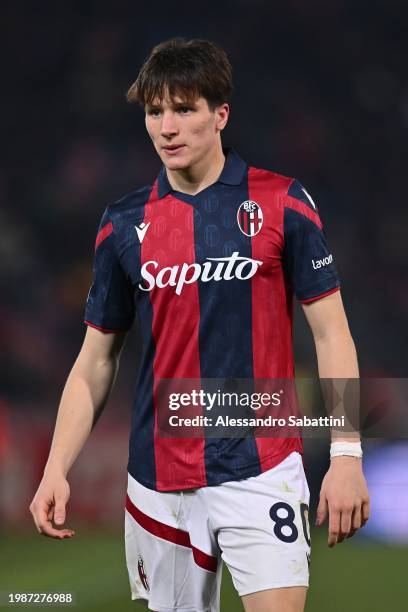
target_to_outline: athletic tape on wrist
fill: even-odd
[[[362,452],[361,441],[357,442],[332,442],[330,449],[330,457],[343,456],[350,456],[354,457],[361,458],[363,453]]]

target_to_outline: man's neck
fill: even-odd
[[[172,189],[191,195],[195,195],[210,185],[217,181],[224,167],[225,159],[221,144],[215,149],[215,153],[212,149],[205,158],[192,167],[182,170],[173,170],[166,169],[167,177]]]

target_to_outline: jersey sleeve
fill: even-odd
[[[285,199],[284,218],[284,264],[295,294],[300,302],[305,303],[315,301],[340,289],[340,281],[334,263],[332,254],[329,249],[326,237],[317,207],[308,193],[298,181],[294,180],[290,185]]]
[[[106,332],[126,331],[131,327],[134,317],[134,301],[132,285],[126,276],[118,257],[115,245],[115,237],[114,226],[109,216],[109,206],[105,211],[100,224],[96,240],[93,268],[93,280],[86,303],[84,320],[86,324]]]

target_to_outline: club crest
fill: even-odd
[[[143,559],[141,555],[139,555],[138,560],[138,570],[139,576],[144,588],[148,591],[150,590],[148,581],[144,565],[144,563]]]
[[[237,219],[238,225],[242,233],[250,237],[257,235],[261,229],[263,222],[263,214],[260,206],[254,201],[248,200],[243,202],[242,202],[237,211]]]

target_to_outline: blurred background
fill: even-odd
[[[130,408],[140,347],[137,329],[128,338],[115,391],[102,417],[70,475],[71,495],[67,525],[78,530],[74,540],[57,542],[37,536],[28,509],[46,461],[60,395],[84,337],[83,310],[91,280],[93,247],[99,220],[107,204],[154,179],[161,165],[148,139],[141,110],[126,103],[125,94],[153,45],[175,35],[210,38],[225,48],[233,64],[235,88],[230,122],[222,140],[251,164],[300,179],[318,204],[342,283],[342,292],[363,376],[406,377],[408,350],[408,284],[406,178],[408,115],[408,5],[401,0],[320,0],[275,2],[260,0],[190,3],[78,0],[40,3],[15,1],[2,3],[1,37],[2,83],[2,162],[0,172],[0,377],[0,591],[75,591],[78,610],[140,609],[129,597],[123,546],[123,515]],[[373,505],[371,521],[359,536],[330,551],[326,545],[326,527],[313,534],[312,579],[308,610],[358,611],[407,610],[408,589],[402,573],[408,545],[408,453],[406,441],[368,440],[365,461]],[[327,467],[328,441],[307,440],[306,461],[312,492],[311,517],[314,521],[320,481]],[[316,375],[313,341],[301,313],[296,312],[295,343],[298,376]],[[241,609],[226,573],[221,609],[226,612]]]

